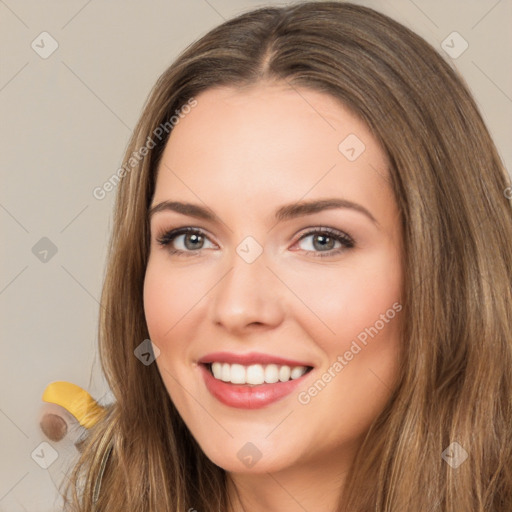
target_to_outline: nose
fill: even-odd
[[[240,335],[256,329],[275,328],[283,321],[285,310],[284,298],[282,294],[282,284],[266,266],[266,261],[263,254],[254,262],[248,263],[235,253],[231,263],[231,269],[212,291],[210,295],[211,299],[209,310],[210,320],[215,324],[236,335]]]

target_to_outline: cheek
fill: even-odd
[[[161,350],[165,348],[166,340],[174,339],[181,325],[182,321],[192,308],[197,307],[208,289],[208,277],[199,271],[195,270],[187,270],[173,269],[163,256],[159,255],[149,261],[146,271],[143,289],[145,318],[151,339],[158,345]]]
[[[375,326],[382,334],[381,339],[387,333],[391,334],[391,325],[396,324],[397,310],[400,299],[401,283],[400,260],[394,251],[380,251],[363,259],[358,259],[357,264],[340,266],[336,269],[318,267],[315,271],[305,272],[297,272],[289,276],[288,283],[307,308],[304,315],[295,314],[295,319],[301,321],[306,331],[315,332],[317,343],[322,344],[326,352],[339,351],[350,345],[352,340],[359,338],[364,341],[366,331]]]
[[[180,273],[172,271],[164,258],[159,257],[149,261],[146,271],[143,292],[145,317],[150,339],[160,349],[160,356],[155,361],[169,395],[175,404],[182,410],[187,406],[186,398],[182,393],[180,387],[175,384],[175,379],[179,378],[183,369],[177,362],[182,362],[186,355],[189,344],[188,339],[183,330],[186,326],[188,319],[185,315],[197,301],[195,297],[200,292],[193,286],[187,286],[187,281],[180,277]]]
[[[382,409],[399,374],[401,310],[401,274],[398,260],[389,253],[364,261],[359,260],[357,266],[340,268],[336,273],[323,271],[316,274],[314,282],[297,274],[294,289],[315,315],[308,312],[302,315],[295,314],[295,318],[300,320],[303,330],[311,335],[324,354],[325,358],[317,380],[300,389],[297,398],[309,417],[315,417],[321,422],[332,425],[333,417],[344,426],[347,438],[355,438],[365,431]],[[336,442],[337,433],[325,432],[326,440],[332,435],[332,443]]]
[[[165,364],[165,369],[169,372],[174,373],[174,369],[169,363],[177,359],[171,355],[178,353],[182,348],[179,343],[180,337],[175,336],[180,326],[179,320],[184,314],[183,307],[187,300],[187,296],[191,291],[180,284],[166,266],[156,262],[151,262],[147,268],[144,283],[144,310],[149,336],[153,343],[159,348],[161,355],[156,362],[165,381],[167,372],[162,372],[161,364]]]
[[[143,292],[145,317],[150,337],[161,348],[158,342],[172,325],[172,318],[168,316],[174,309],[176,302],[169,280],[164,272],[159,271],[159,266],[150,263],[147,268],[144,283],[144,290]]]

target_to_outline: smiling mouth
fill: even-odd
[[[215,379],[230,384],[253,386],[257,386],[265,384],[274,384],[288,382],[291,380],[295,380],[310,372],[314,368],[310,366],[292,366],[277,364],[255,364],[247,365],[218,362],[201,363]]]

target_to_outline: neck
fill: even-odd
[[[326,464],[326,458],[321,461],[311,461],[301,466],[297,465],[273,472],[253,473],[229,473],[227,481],[228,495],[232,504],[229,512],[281,512],[285,510],[289,512],[335,512],[338,508],[347,474],[349,470],[349,462],[345,463],[342,457],[331,453]]]

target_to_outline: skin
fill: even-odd
[[[338,373],[331,368],[363,331],[377,322],[400,298],[402,282],[401,233],[397,206],[388,181],[387,158],[366,125],[330,95],[304,88],[294,89],[283,83],[261,83],[242,89],[224,87],[210,89],[197,96],[198,105],[174,127],[160,162],[152,207],[166,200],[191,202],[206,207],[219,217],[219,221],[204,220],[172,211],[159,211],[151,217],[151,246],[144,286],[144,306],[150,337],[161,352],[156,362],[172,401],[207,457],[229,473],[229,491],[235,502],[233,511],[334,511],[350,464],[370,425],[383,408],[397,382],[400,348],[400,312],[385,324]],[[196,360],[208,353],[219,350],[242,353],[256,351],[309,362],[314,368],[296,392],[263,408],[249,411],[225,406],[207,391]],[[377,222],[353,208],[329,209],[277,222],[272,212],[286,203],[335,197],[347,199],[366,208]],[[203,245],[184,245],[186,235],[178,236],[167,248],[156,241],[163,232],[186,226],[200,228],[205,234]],[[327,227],[346,233],[354,240],[354,248],[345,248],[338,242],[323,247],[314,234],[298,240],[313,228]],[[253,263],[246,263],[235,250],[246,236],[252,236],[264,250]],[[365,144],[365,150],[352,162],[337,147],[350,134],[354,134]],[[336,376],[306,404],[299,402],[298,393],[305,392],[330,369]],[[261,452],[261,459],[249,469],[236,454],[249,441]],[[170,254],[173,247],[193,255]],[[243,506],[237,501],[234,484]]]

